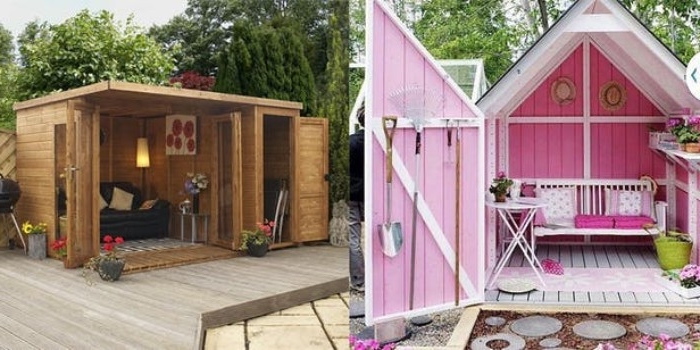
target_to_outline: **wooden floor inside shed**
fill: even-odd
[[[652,246],[572,245],[538,245],[537,254],[540,261],[547,258],[560,262],[565,271],[586,269],[589,274],[594,277],[570,281],[574,290],[551,290],[553,282],[557,277],[551,275],[543,274],[544,279],[550,288],[543,288],[527,293],[512,294],[496,290],[485,290],[485,302],[514,303],[542,303],[561,304],[659,306],[664,305],[693,305],[700,306],[700,299],[684,299],[677,294],[661,287],[653,282],[655,275],[662,273]],[[500,276],[515,276],[524,272],[530,273],[532,271],[520,250],[516,249],[509,263]],[[633,283],[643,284],[642,279],[649,280],[649,290],[643,290],[643,287],[633,290],[619,291],[626,289],[621,285]],[[619,290],[602,290],[601,283],[606,280],[617,280]],[[625,276],[625,270],[630,277]],[[498,282],[503,279],[499,276]],[[530,278],[533,282],[537,280]]]
[[[0,252],[0,321],[0,347],[19,349],[192,349],[202,342],[201,336],[204,329],[247,319],[348,290],[347,249],[323,245],[293,248],[269,252],[264,258],[244,257],[220,260],[126,275],[119,282],[109,283],[97,280],[95,285],[88,286],[80,274],[82,270],[66,270],[58,260],[31,260],[18,250]]]

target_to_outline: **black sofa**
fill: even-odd
[[[139,209],[144,201],[140,190],[128,182],[102,182],[100,185],[100,193],[105,201],[109,204],[111,202],[114,186],[134,195],[131,210],[116,210],[108,207],[100,210],[100,236],[101,238],[108,234],[115,237],[120,236],[127,240],[167,237],[169,232],[170,212],[170,203],[165,200],[158,199],[151,209]]]

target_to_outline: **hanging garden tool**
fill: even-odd
[[[447,140],[448,152],[448,157],[447,161],[448,165],[453,163],[453,158],[451,149],[452,147],[452,140],[454,125],[454,121],[451,119],[446,119]]]
[[[403,233],[400,223],[391,221],[392,186],[393,172],[392,160],[393,158],[393,138],[397,123],[397,116],[384,116],[382,119],[382,125],[386,140],[386,177],[385,218],[385,222],[379,227],[380,239],[380,244],[383,252],[386,256],[393,257],[397,256],[403,244]]]

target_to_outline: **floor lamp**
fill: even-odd
[[[149,147],[147,138],[137,138],[136,159],[136,167],[142,169],[141,178],[141,188],[145,190],[146,176],[145,177],[146,168],[150,167]],[[146,196],[148,194],[146,190]]]

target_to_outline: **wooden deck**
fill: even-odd
[[[589,284],[596,281],[588,281],[576,286],[579,291],[547,291],[537,290],[529,293],[515,294],[507,293],[496,290],[486,290],[485,295],[486,302],[515,303],[568,304],[578,305],[633,306],[695,306],[700,307],[700,299],[684,299],[671,291],[658,291],[658,287],[651,289],[656,291],[612,292],[588,291],[593,289]],[[539,260],[550,258],[560,262],[566,271],[567,268],[586,268],[595,269],[595,273],[602,278],[608,273],[612,274],[613,270],[626,269],[654,269],[652,273],[661,273],[655,253],[651,246],[605,246],[601,245],[593,246],[565,245],[541,245],[536,249]],[[521,252],[516,250],[507,268],[529,267]],[[546,283],[548,275],[544,275]],[[620,279],[621,284],[626,282]]]
[[[115,283],[97,282],[92,286],[87,285],[80,275],[81,270],[66,270],[59,261],[49,259],[38,261],[29,259],[18,250],[0,252],[0,347],[14,349],[190,349],[202,347],[204,329],[230,323],[265,314],[305,302],[345,291],[348,287],[347,249],[328,246],[313,246],[273,251],[263,258],[240,257],[127,275]]]

